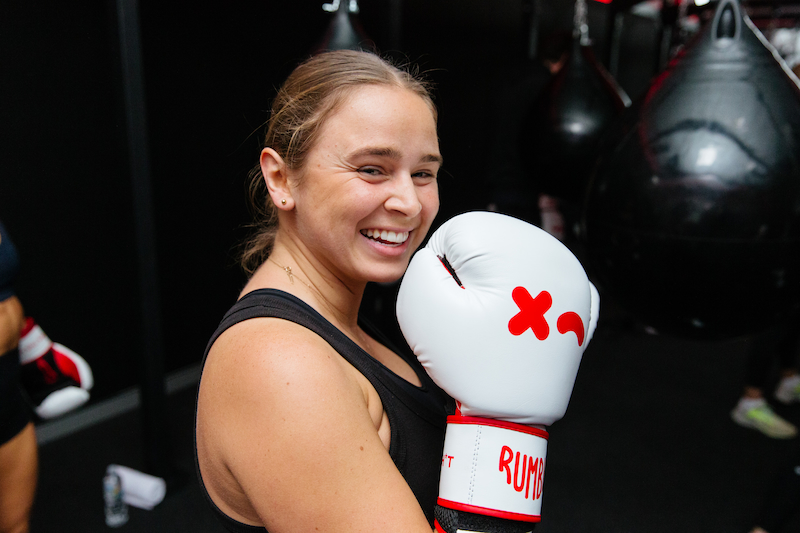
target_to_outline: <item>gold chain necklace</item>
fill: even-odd
[[[278,263],[270,257],[271,258],[267,258],[286,273],[290,280],[291,284],[294,284],[294,279],[295,275],[292,270],[291,266],[283,266]],[[306,282],[302,279],[298,277],[297,279],[306,286],[313,291],[318,294],[320,294],[318,289]]]
[[[302,279],[298,277],[297,279],[320,297],[323,305],[336,316],[337,314],[330,305],[319,290]],[[294,284],[294,279],[295,275],[290,266],[282,266],[270,257],[267,259],[280,268],[286,273],[290,280],[291,284]],[[371,343],[368,338],[359,336],[361,343],[356,343],[361,345],[364,350],[370,353],[372,348]]]

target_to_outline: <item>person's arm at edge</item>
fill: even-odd
[[[215,438],[213,444],[270,533],[321,531],[363,532],[394,531],[429,533],[431,529],[414,495],[392,461],[379,436],[367,405],[367,395],[354,376],[355,370],[343,363],[339,355],[321,339],[301,326],[273,319],[254,319],[235,325],[218,339],[206,363],[200,397],[206,424],[213,424]]]

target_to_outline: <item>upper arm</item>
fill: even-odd
[[[269,319],[254,319],[235,326],[218,339],[206,363],[200,397],[207,428],[212,428],[212,453],[218,454],[270,533],[321,531],[387,531],[430,532],[430,528],[412,492],[392,461],[379,436],[369,412],[365,395],[336,352],[320,338],[296,324]]]

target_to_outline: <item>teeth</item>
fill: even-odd
[[[398,232],[376,229],[368,229],[361,232],[369,238],[381,241],[387,243],[401,244],[407,240],[410,232]]]

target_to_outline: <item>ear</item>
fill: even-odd
[[[270,197],[277,208],[281,210],[291,210],[294,206],[293,199],[289,185],[289,174],[287,166],[281,156],[271,148],[267,147],[262,150],[260,157],[260,166]]]

